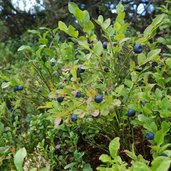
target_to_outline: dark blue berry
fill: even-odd
[[[56,61],[53,57],[50,61],[50,65],[53,67],[54,65],[55,67]]]
[[[105,72],[109,72],[109,68],[107,67],[105,67],[104,70]]]
[[[134,46],[134,52],[138,54],[142,52],[143,49],[141,44],[138,44]]]
[[[65,97],[58,97],[57,100],[59,103],[63,102],[64,98]]]
[[[24,89],[24,87],[22,86],[18,86],[18,90],[20,91]]]
[[[84,73],[85,71],[85,69],[82,69],[80,66],[78,69],[78,73]]]
[[[106,42],[105,40],[103,43],[103,48],[106,49],[108,44],[107,40]]]
[[[152,62],[152,67],[154,67],[158,66],[158,63],[156,62]]]
[[[135,116],[136,111],[133,109],[129,109],[127,113],[128,114],[128,118],[129,117]]]
[[[18,91],[18,86],[14,86],[13,89],[14,91]]]
[[[76,95],[77,98],[81,98],[82,95],[81,92],[77,92]]]
[[[55,62],[53,61],[51,62],[50,63],[50,64],[52,67],[55,66]]]
[[[103,96],[99,94],[97,95],[96,95],[94,100],[95,100],[96,103],[99,103],[103,101]]]
[[[154,138],[154,133],[153,132],[149,132],[146,134],[146,138],[149,140],[153,140]]]
[[[74,114],[71,115],[71,119],[73,122],[77,121],[77,116]]]
[[[13,87],[14,92],[15,91],[20,91],[24,89],[24,87],[22,86],[17,86],[19,85]]]

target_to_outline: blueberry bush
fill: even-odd
[[[171,45],[169,36],[171,18],[169,6],[165,5],[160,7],[162,14],[156,16],[143,33],[130,34],[132,27],[124,20],[125,16],[124,8],[121,3],[118,4],[116,20],[106,19],[101,15],[96,19],[91,19],[88,12],[81,10],[75,3],[71,2],[68,5],[68,10],[75,18],[77,25],[68,25],[61,21],[58,22],[57,27],[53,29],[42,27],[36,30],[28,30],[29,34],[33,35],[35,41],[24,44],[18,50],[18,64],[13,64],[9,66],[1,66],[0,73],[1,88],[0,99],[0,170],[35,171],[65,171],[90,171],[94,170],[105,171],[167,171],[171,169],[171,125],[170,121],[171,113],[171,61],[170,56]],[[100,29],[102,40],[97,39],[95,30],[96,26]]]

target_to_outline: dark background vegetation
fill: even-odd
[[[0,49],[1,47],[0,54],[1,65],[7,66],[15,62],[15,55],[17,50],[20,46],[29,42],[34,42],[34,37],[26,31],[29,29],[36,29],[42,26],[53,28],[57,26],[58,21],[60,20],[68,24],[72,23],[77,28],[77,24],[75,18],[69,13],[68,8],[68,0],[37,0],[37,5],[31,9],[26,11],[16,6],[12,0],[0,0]],[[158,8],[165,2],[162,0],[123,0],[122,2],[124,5],[126,13],[126,19],[129,23],[132,29],[130,34],[138,31],[143,32],[146,27],[151,23],[152,19],[155,15],[159,13]],[[97,19],[98,15],[102,15],[106,18],[110,18],[114,22],[116,15],[116,7],[119,2],[119,0],[83,0],[79,1],[75,0],[73,2],[77,3],[82,10],[88,10],[93,19]],[[97,28],[96,33],[100,40],[101,38],[101,33]]]
[[[34,10],[24,11],[16,7],[14,3],[10,0],[0,0],[0,23],[1,27],[0,36],[0,41],[4,41],[9,40],[10,37],[15,38],[19,36],[25,32],[29,28],[33,28],[38,27],[43,25],[48,27],[52,27],[52,28],[56,26],[58,21],[61,20],[69,24],[74,22],[75,20],[72,15],[69,14],[67,5],[69,1],[67,0],[48,0],[43,2],[43,5],[37,0],[38,4],[35,6]],[[153,15],[158,12],[157,8],[165,1],[162,0],[123,0],[122,3],[124,4],[126,11],[126,18],[132,26],[142,32],[146,26],[150,23]],[[78,1],[74,0],[73,2],[77,3],[81,9],[85,9],[89,11],[90,15],[96,18],[100,15],[102,15],[106,18],[110,18],[114,21],[116,14],[114,10],[119,2],[119,0],[112,0],[114,1],[108,0],[84,0]],[[139,5],[144,6],[144,10],[142,13],[138,12]]]

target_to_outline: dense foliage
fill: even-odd
[[[55,170],[88,171],[94,170],[107,171],[169,171],[171,163],[171,135],[170,131],[171,101],[171,57],[170,53],[171,47],[170,30],[171,16],[169,3],[160,7],[161,14],[155,16],[151,23],[142,33],[136,32],[125,20],[124,6],[119,2],[116,10],[117,14],[115,21],[100,15],[92,21],[88,12],[80,9],[77,4],[70,2],[68,6],[68,10],[78,22],[73,25],[60,21],[54,30],[43,26],[36,30],[28,30],[28,33],[23,34],[19,44],[23,44],[15,55],[11,52],[17,47],[11,38],[8,42],[8,46],[2,43],[0,49],[0,58],[4,62],[0,69],[0,79],[1,83],[0,96],[0,170],[34,171],[38,170],[45,171]],[[101,32],[101,38],[97,34],[97,29]]]

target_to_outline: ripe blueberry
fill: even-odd
[[[134,46],[134,52],[138,54],[142,52],[143,49],[141,44],[138,44]]]
[[[149,140],[153,140],[154,138],[154,133],[153,132],[149,132],[146,134],[146,138]]]
[[[107,47],[108,42],[106,41],[104,41],[103,44],[103,48],[106,49]]]
[[[128,118],[129,117],[135,116],[136,111],[133,109],[129,109],[127,113],[128,114]]]
[[[64,98],[65,97],[60,96],[62,97],[58,97],[57,100],[59,103],[63,102]]]
[[[81,92],[77,92],[75,96],[78,98],[81,98],[82,95]]]
[[[50,62],[50,64],[52,67],[55,66],[55,62]]]
[[[55,67],[56,61],[53,57],[50,61],[50,65],[53,67],[54,65]]]
[[[105,72],[109,72],[109,68],[107,67],[105,67],[104,70]]]
[[[71,115],[71,119],[73,122],[77,121],[77,116],[74,114]]]
[[[96,95],[94,100],[95,100],[96,103],[99,103],[103,101],[103,96],[99,94],[97,95]]]
[[[19,91],[23,90],[24,87],[22,86],[17,86],[19,85],[13,87],[14,92],[15,91]]]
[[[18,88],[19,91],[23,90],[24,87],[19,85]]]
[[[158,63],[156,62],[152,62],[152,67],[154,67],[158,66]]]
[[[84,73],[85,69],[82,69],[80,66],[78,69],[78,73]]]

